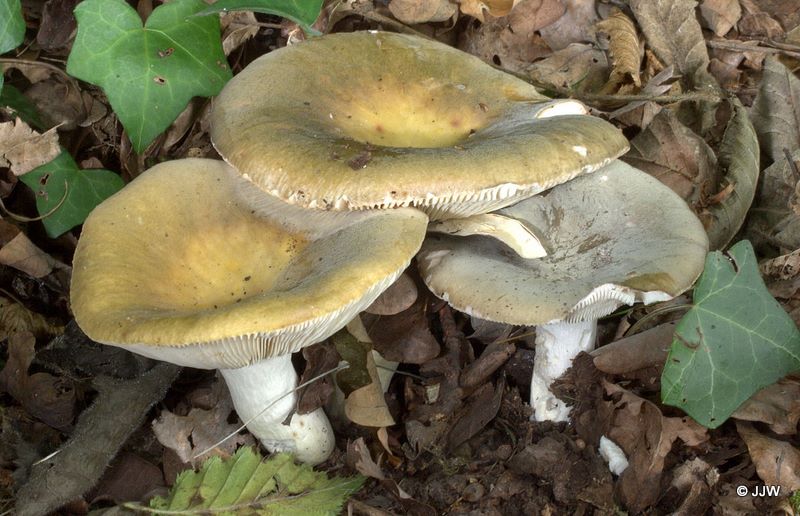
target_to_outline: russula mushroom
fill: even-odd
[[[526,82],[493,68],[474,57],[446,45],[419,37],[381,32],[360,32],[326,35],[268,53],[250,64],[229,82],[215,101],[211,119],[212,142],[224,159],[260,188],[294,205],[325,210],[352,210],[414,206],[426,212],[432,220],[469,216],[497,209],[603,166],[626,151],[629,145],[619,130],[603,120],[587,115],[584,106],[576,101],[551,101]]]
[[[269,451],[291,451],[302,461],[314,464],[326,459],[334,444],[332,431],[322,409],[305,415],[294,414],[287,426],[281,423],[294,411],[296,376],[289,354],[331,335],[377,298],[404,270],[423,240],[428,217],[413,208],[386,211],[310,214],[258,191],[222,161],[187,159],[158,164],[95,209],[86,220],[74,257],[70,302],[78,324],[92,339],[157,359],[197,368],[219,368],[229,388],[238,414]]]
[[[670,299],[689,288],[702,270],[708,242],[703,226],[681,198],[654,178],[620,161],[616,161],[599,171],[557,186],[545,193],[525,200],[498,212],[530,226],[533,234],[540,235],[548,256],[535,259],[524,259],[497,239],[484,236],[429,236],[418,255],[422,277],[433,293],[461,311],[480,318],[509,324],[537,325],[536,351],[531,389],[531,402],[536,420],[564,421],[568,418],[569,408],[549,391],[550,384],[568,369],[574,356],[594,348],[597,319],[622,306],[640,301],[646,304]]]

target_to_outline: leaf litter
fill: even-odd
[[[369,394],[344,412],[346,430],[327,469],[362,473],[373,480],[348,508],[355,513],[570,513],[624,509],[658,513],[763,512],[781,507],[789,493],[777,499],[738,498],[735,487],[772,483],[796,490],[798,379],[791,375],[759,390],[731,411],[733,419],[708,432],[678,411],[658,403],[659,378],[679,313],[673,313],[647,331],[621,336],[641,312],[602,321],[599,351],[578,361],[557,387],[576,411],[575,427],[531,423],[526,399],[532,361],[530,329],[491,324],[445,309],[416,280],[389,291],[362,318],[364,328],[351,346],[352,376],[336,388]],[[797,90],[799,16],[780,2],[708,0],[701,2],[633,1],[618,10],[592,0],[428,2],[394,0],[374,3],[351,1],[336,10],[326,7],[315,25],[327,31],[388,28],[431,35],[532,81],[546,92],[575,97],[623,128],[635,145],[628,157],[682,193],[706,224],[714,248],[725,249],[747,217],[743,234],[755,243],[767,289],[796,322],[800,320],[799,125]],[[214,392],[216,384],[207,373],[185,372],[167,392],[176,370],[165,371],[155,389],[144,389],[141,382],[152,379],[152,364],[73,340],[74,325],[68,325],[66,269],[77,232],[71,229],[74,220],[15,223],[0,249],[0,288],[11,296],[0,302],[0,325],[9,342],[3,357],[3,442],[15,443],[12,451],[0,446],[1,497],[24,496],[19,513],[38,513],[81,497],[94,508],[102,499],[147,501],[129,476],[153,477],[159,469],[172,484],[185,459],[236,428],[227,398]],[[4,62],[3,124],[34,126],[37,133],[61,123],[49,136],[50,154],[34,145],[14,162],[47,163],[65,146],[78,164],[58,168],[81,190],[92,175],[82,169],[107,167],[135,178],[150,162],[188,155],[215,157],[207,133],[208,101],[192,100],[167,130],[144,149],[145,137],[132,142],[124,135],[104,93],[70,79],[57,67],[30,54]],[[272,24],[273,19],[243,11],[222,14],[220,45],[235,72],[256,57],[297,37],[297,23]],[[46,59],[68,55],[71,31],[70,0],[49,1],[41,17],[26,20]],[[8,206],[35,219],[38,198],[60,198],[64,191],[46,171],[32,182],[34,196],[7,173],[0,194]],[[336,399],[333,383],[318,382],[301,391],[298,410],[311,410]],[[603,434],[621,447],[630,465],[617,478],[597,452]],[[306,379],[342,358],[329,342],[304,355]],[[100,409],[110,396],[109,385],[116,385],[139,415],[122,418]],[[238,433],[213,452],[231,458],[247,435]],[[377,365],[376,349],[398,369],[392,377]],[[113,443],[90,462],[84,459],[98,441]],[[62,451],[45,461],[52,474],[32,462],[61,447]],[[42,489],[56,473],[64,474],[53,493]],[[143,19],[157,6],[141,1]],[[52,192],[35,185],[46,176]],[[142,415],[167,393],[158,410]],[[49,340],[67,324],[67,335]],[[35,440],[27,425],[38,425]],[[110,460],[125,445],[117,463]],[[88,489],[102,478],[94,495]]]

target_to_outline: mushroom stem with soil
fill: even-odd
[[[262,361],[246,367],[218,370],[224,378],[230,392],[237,413],[242,420],[247,423],[247,429],[271,452],[292,452],[302,462],[316,464],[324,461],[330,454],[334,446],[334,435],[329,422],[322,408],[317,409],[308,414],[293,414],[298,397],[294,391],[297,383],[297,376],[291,361],[291,353]],[[289,424],[283,424],[289,418]]]

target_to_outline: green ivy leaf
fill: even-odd
[[[40,131],[44,131],[46,129],[38,111],[28,98],[23,95],[18,89],[11,85],[6,85],[0,92],[0,105],[10,109],[12,116],[17,116],[34,128]],[[0,80],[0,86],[2,86],[2,80]]]
[[[296,465],[289,454],[277,454],[262,462],[261,456],[250,447],[243,447],[238,450],[234,456],[227,459],[212,457],[204,462],[199,472],[189,470],[180,474],[168,496],[151,500],[150,508],[159,511],[188,511],[192,513],[212,513],[274,515],[278,516],[338,515],[346,498],[362,486],[364,478],[359,476],[347,478],[328,478],[324,472],[316,472],[308,465]],[[130,504],[129,508],[138,509],[142,507]]]
[[[138,13],[123,0],[84,0],[74,10],[78,23],[78,31],[67,65],[67,71],[74,76],[103,88],[113,109],[125,128],[135,150],[140,152],[173,122],[193,96],[215,96],[231,76],[221,45],[218,17],[190,17],[207,6],[202,0],[175,0],[155,8],[143,27]]]
[[[18,46],[23,41],[25,32],[25,22],[22,13],[21,4],[20,0],[0,0],[0,54],[4,53]],[[2,79],[0,75],[0,86],[2,86]]]
[[[94,207],[124,186],[123,180],[115,173],[102,169],[93,169],[81,170],[68,152],[64,151],[53,160],[19,177],[20,180],[35,192],[37,209],[40,215],[48,214],[42,221],[48,235],[54,238],[82,223]]]
[[[319,16],[323,2],[323,0],[219,0],[199,13],[203,15],[228,11],[240,11],[244,10],[280,16],[286,18],[299,24],[305,32],[315,35],[321,34],[310,27]]]
[[[679,323],[662,375],[662,402],[679,407],[699,423],[710,428],[715,428],[723,423],[738,406],[758,390],[775,382],[790,372],[800,369],[800,332],[793,321],[768,291],[759,273],[753,248],[748,241],[742,241],[730,248],[727,258],[722,252],[709,252],[704,271],[694,291],[694,305]]]

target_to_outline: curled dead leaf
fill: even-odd
[[[0,233],[0,263],[17,269],[35,278],[40,278],[49,274],[56,263],[52,257],[39,248],[23,233],[10,223],[0,220],[0,225],[3,229]]]
[[[642,55],[638,37],[634,23],[622,12],[617,10],[610,16],[595,25],[597,31],[608,34],[609,40],[609,53],[611,57],[612,71],[607,84],[604,90],[610,93],[618,90],[619,87],[629,76],[637,88],[641,86],[641,81],[639,73]]]

